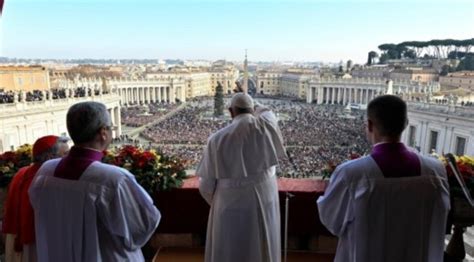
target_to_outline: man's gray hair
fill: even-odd
[[[69,139],[70,138],[64,137],[59,137],[53,147],[39,154],[35,155],[33,155],[33,162],[36,163],[43,163],[51,159],[57,158],[61,156],[58,155],[61,144],[68,143]]]
[[[110,125],[110,117],[106,107],[104,104],[97,102],[82,102],[74,105],[68,110],[67,117],[67,127],[69,134],[71,138],[75,144],[81,143],[90,142],[94,139],[99,130],[103,127]]]

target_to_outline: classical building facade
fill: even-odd
[[[49,79],[49,74],[48,70],[44,67],[40,66],[2,66],[0,69],[0,90],[9,91],[23,91],[44,90],[48,90],[50,86]]]
[[[390,72],[390,77],[388,77],[394,81],[415,81],[423,83],[429,83],[434,82],[439,80],[439,72],[433,69],[412,68],[408,68],[406,69],[396,69]]]
[[[445,88],[459,88],[466,89],[474,91],[474,71],[461,71],[459,72],[455,72],[447,74],[449,75],[444,76],[440,76],[439,81],[442,87]]]
[[[257,93],[260,94],[273,95],[277,95],[281,94],[280,80],[282,73],[283,72],[275,71],[270,71],[262,70],[257,72]]]
[[[0,104],[0,152],[11,150],[26,143],[33,144],[37,138],[46,135],[67,135],[66,118],[67,111],[73,104],[85,101],[96,101],[104,103],[109,111],[113,124],[119,127],[113,133],[114,137],[121,135],[120,102],[120,96],[114,92],[108,94],[102,94],[98,96],[89,96],[77,98],[71,97],[63,99],[38,101],[32,102],[20,102],[5,104]]]
[[[280,88],[282,96],[288,96],[300,98],[306,98],[306,90],[309,85],[309,81],[312,75],[303,73],[293,72],[287,72],[281,75],[280,82]]]
[[[354,68],[351,72],[352,77],[357,78],[371,78],[388,79],[390,76],[390,72],[394,69],[384,65],[385,66],[374,65],[372,66],[358,68]]]
[[[409,123],[402,136],[402,141],[408,145],[418,150],[423,154],[430,154],[434,152],[438,154],[452,153],[458,155],[474,155],[474,107],[465,107],[450,105],[444,105],[425,103],[417,103],[411,102],[408,104],[409,112],[408,110]]]
[[[239,77],[239,70],[238,70],[234,68],[211,68],[209,72],[210,74],[211,90],[211,94],[215,94],[215,89],[217,86],[219,81],[221,84],[223,88],[224,94],[228,94],[232,92],[235,87],[235,83]]]
[[[412,93],[424,93],[426,94],[439,91],[439,84],[435,83],[423,84],[419,82],[407,81],[403,81],[395,82],[390,80],[388,81],[381,79],[373,79],[354,78],[350,79],[334,78],[312,78],[309,82],[306,94],[306,100],[309,104],[315,102],[319,104],[339,104],[346,105],[352,103],[362,105],[366,105],[369,101],[378,96],[384,94],[396,94],[408,97]]]
[[[211,95],[211,80],[209,72],[196,71],[192,72],[187,71],[175,72],[170,72],[166,71],[164,72],[155,72],[146,74],[146,79],[151,81],[156,80],[167,81],[175,83],[183,83],[184,87],[184,99],[198,96]]]
[[[146,79],[151,80],[166,80],[178,82],[178,80],[183,80],[185,83],[185,98],[191,98],[199,96],[205,96],[214,95],[218,81],[222,84],[225,93],[233,92],[232,91],[239,76],[239,72],[232,64],[218,61],[218,63],[214,63],[212,67],[207,68],[197,67],[194,68],[190,67],[177,68],[167,71],[158,71],[146,73]],[[185,101],[182,98],[181,101]]]
[[[256,75],[257,89],[257,93],[261,94],[272,95],[279,95],[295,97],[300,98],[305,98],[309,81],[316,73],[311,69],[304,69],[296,68],[294,69],[288,69],[284,71],[268,70],[262,70],[258,71]]]

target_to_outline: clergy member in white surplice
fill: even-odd
[[[448,183],[444,166],[436,159],[422,156],[410,149],[400,142],[400,137],[408,122],[407,115],[407,106],[403,100],[395,96],[385,95],[376,98],[370,102],[367,108],[367,119],[366,130],[368,139],[373,146],[370,155],[341,164],[334,172],[325,193],[317,202],[321,221],[331,233],[339,237],[335,262],[381,262],[443,262],[443,255],[446,220],[450,206]]]
[[[254,102],[249,95],[242,93],[236,93],[231,100],[229,110],[233,119],[231,124],[211,135],[201,161],[197,169],[197,174],[200,179],[199,188],[202,196],[211,206],[208,223],[205,256],[205,262],[280,261],[281,254],[280,229],[280,214],[277,181],[275,170],[279,157],[285,157],[281,134],[277,124],[277,119],[274,113],[260,105],[254,109]]]
[[[113,126],[107,110],[103,104],[95,102],[84,102],[73,105],[67,113],[67,128],[74,145],[66,157],[46,162],[39,170],[29,190],[30,200],[34,210],[38,261],[42,262],[63,261],[144,261],[141,249],[155,231],[160,219],[160,214],[147,193],[136,181],[133,175],[125,169],[102,163],[103,152],[111,142]]]

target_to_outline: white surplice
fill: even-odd
[[[334,172],[324,195],[317,200],[320,219],[330,232],[339,237],[335,262],[373,262],[377,261],[392,262],[443,262],[445,228],[447,216],[450,207],[448,183],[444,166],[436,159],[420,156],[421,176],[415,177],[385,178],[378,166],[372,157],[368,156],[359,159],[350,161],[339,166]]]
[[[210,262],[252,261],[253,262],[280,261],[281,257],[280,226],[280,217],[278,189],[275,173],[275,167],[278,163],[278,158],[285,155],[281,135],[277,123],[277,119],[271,111],[266,111],[258,117],[248,114],[237,115],[230,125],[220,130],[210,137],[197,171],[200,181],[199,189],[202,195],[211,206],[207,231],[205,261]]]
[[[94,162],[84,171],[79,180],[70,180],[53,177],[54,171],[60,159],[47,161],[38,172],[29,190],[29,195],[35,214],[36,241],[38,254],[38,262],[61,261],[145,261],[140,248],[145,244],[154,232],[160,220],[160,213],[154,205],[150,197],[127,170],[98,162]]]

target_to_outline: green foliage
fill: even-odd
[[[442,69],[440,73],[441,76],[445,76],[449,73],[453,71],[453,70],[450,65],[443,65]]]
[[[342,65],[340,65],[338,71],[340,73],[344,73],[344,69]]]
[[[152,194],[157,191],[163,191],[178,188],[182,185],[182,181],[186,178],[186,174],[183,161],[175,157],[166,155],[162,153],[158,153],[153,150],[145,151],[139,148],[130,145],[126,145],[115,151],[107,151],[104,156],[102,162],[118,166],[129,170],[135,177],[137,181],[148,193]]]
[[[405,50],[403,53],[403,57],[407,58],[414,59],[416,58],[416,54],[413,50],[409,49]]]
[[[380,64],[384,64],[388,59],[390,59],[389,55],[385,53],[381,55],[379,61]]]
[[[378,57],[378,54],[374,51],[370,51],[368,54],[368,59],[367,63],[368,65],[372,65],[374,62],[374,60],[373,62],[374,58]]]
[[[388,59],[394,59],[409,58],[413,59],[417,58],[421,58],[424,52],[423,58],[427,59],[438,58],[436,59],[445,58],[452,58],[450,59],[461,58],[459,54],[465,53],[463,54],[469,53],[469,51],[474,45],[474,38],[470,39],[461,40],[449,39],[435,39],[428,41],[406,41],[398,44],[388,43],[377,46],[387,56],[384,56],[381,63],[383,63]],[[371,64],[369,60],[367,64]],[[461,52],[462,49],[465,52]]]
[[[469,70],[474,70],[474,55],[467,55],[467,56],[463,58],[459,64],[456,69],[456,71]]]
[[[220,82],[218,82],[218,86],[217,84],[214,100],[214,116],[217,117],[224,115],[224,95],[223,88]]]

